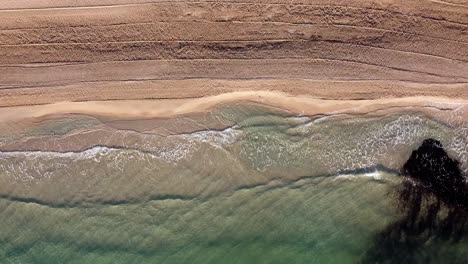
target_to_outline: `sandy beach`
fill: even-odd
[[[422,114],[447,125],[463,125],[468,119],[468,7],[463,0],[440,1],[428,0],[386,0],[316,1],[308,0],[242,1],[238,0],[202,1],[93,0],[63,1],[38,0],[31,2],[4,1],[0,6],[0,134],[9,135],[1,149],[46,149],[79,150],[97,144],[92,137],[77,131],[72,140],[42,142],[43,138],[28,139],[27,131],[83,116],[96,131],[103,129],[104,134],[97,133],[97,138],[111,137],[114,129],[169,135],[212,129],[219,130],[236,125],[240,121],[218,116],[220,109],[235,107],[234,115],[240,115],[245,110],[234,106],[254,104],[275,109],[298,117],[355,116],[368,118],[407,113]],[[8,137],[17,134],[23,139],[10,142]],[[118,140],[105,140],[117,145],[126,145]]]
[[[0,6],[0,107],[48,104],[63,102],[149,99],[153,100],[199,98],[235,92],[270,91],[329,100],[363,100],[425,96],[468,99],[468,36],[468,8],[465,1],[402,1],[398,0],[386,1],[342,0],[326,1],[165,1],[109,0],[53,1],[42,0],[30,2],[4,1]]]

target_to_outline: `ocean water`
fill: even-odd
[[[163,120],[123,120],[117,121],[99,117],[72,115],[50,119],[20,133],[0,135],[0,263],[301,263],[395,263],[366,257],[376,249],[378,234],[403,216],[397,205],[396,193],[403,182],[398,170],[425,138],[435,138],[441,142],[451,157],[458,160],[465,175],[468,167],[468,122],[464,122],[457,110],[452,110],[442,118],[434,118],[428,112],[400,109],[386,113],[365,115],[335,114],[316,116],[305,116],[274,108],[251,103],[220,105],[210,113]],[[468,258],[468,242],[462,229],[462,238],[456,241],[432,239],[413,251],[420,263],[464,263]]]

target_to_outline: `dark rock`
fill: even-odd
[[[453,243],[457,243],[465,238],[468,216],[468,187],[460,169],[458,160],[451,159],[439,141],[432,139],[426,139],[418,149],[413,152],[400,171],[403,179],[402,189],[398,190],[396,203],[403,214],[401,219],[391,224],[375,237],[374,243],[363,259],[363,263],[439,263],[443,252],[448,250],[446,263],[465,263],[466,255],[461,255],[456,251],[451,251]]]
[[[418,149],[412,152],[410,157],[401,170],[402,175],[409,178],[414,181],[423,192],[431,193],[446,204],[448,207],[453,208],[459,207],[466,210],[468,204],[467,189],[465,185],[465,180],[460,170],[458,161],[450,158],[439,141],[432,139],[426,139]]]

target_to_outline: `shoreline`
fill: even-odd
[[[254,79],[250,80],[202,79],[187,79],[185,80],[161,80],[97,82],[45,87],[15,88],[10,89],[0,88],[0,109],[6,107],[44,105],[69,101],[76,102],[98,101],[143,100],[197,99],[238,92],[267,91],[287,94],[293,96],[306,96],[326,100],[359,100],[392,99],[408,97],[434,97],[460,99],[468,99],[468,83],[449,84],[423,83],[400,81],[370,80],[328,80],[296,79]]]
[[[236,92],[198,98],[146,100],[120,100],[73,102],[62,102],[51,104],[27,106],[17,106],[0,108],[0,122],[10,122],[29,119],[38,120],[52,115],[73,114],[81,114],[108,117],[137,118],[168,118],[193,113],[208,111],[219,105],[244,101],[258,103],[279,108],[299,114],[307,115],[350,113],[363,114],[398,107],[428,107],[443,110],[453,110],[468,104],[468,99],[460,99],[441,97],[424,96],[395,98],[386,98],[363,100],[334,100],[322,99],[303,95],[295,96],[287,93],[267,91],[247,91],[245,92]],[[468,119],[468,113],[464,114]]]

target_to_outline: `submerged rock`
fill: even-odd
[[[458,243],[465,238],[468,219],[468,187],[459,166],[459,162],[448,155],[440,141],[432,139],[426,139],[418,149],[413,151],[410,157],[400,170],[403,180],[402,188],[398,190],[396,202],[403,215],[401,219],[391,224],[375,237],[374,243],[365,256],[363,263],[440,263],[441,258],[450,258],[448,263],[465,263],[467,255],[457,251],[445,252],[444,248],[449,244]]]
[[[410,179],[423,191],[428,194],[432,194],[438,199],[445,203],[449,208],[458,208],[466,210],[468,203],[467,190],[465,180],[459,167],[459,161],[450,158],[439,141],[432,139],[426,139],[418,149],[412,152],[410,157],[401,170],[401,174]]]

